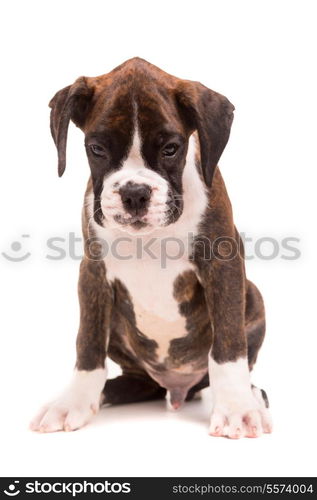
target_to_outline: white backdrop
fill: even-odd
[[[1,176],[1,269],[1,452],[3,459],[0,475],[91,475],[189,475],[226,476],[261,475],[317,475],[313,457],[316,447],[316,303],[316,86],[316,33],[314,1],[179,0],[154,2],[140,1],[34,1],[9,3],[1,9]],[[56,153],[49,131],[49,100],[57,90],[71,83],[80,75],[94,76],[107,72],[125,60],[137,54],[176,76],[197,80],[227,96],[236,106],[232,137],[219,163],[233,204],[236,225],[254,240],[263,237],[275,238],[280,247],[277,258],[266,260],[255,258],[247,262],[248,275],[262,290],[266,302],[268,331],[253,377],[255,384],[266,389],[270,398],[275,427],[272,435],[253,440],[234,441],[209,437],[207,433],[210,402],[206,390],[202,402],[189,403],[178,413],[169,413],[161,402],[104,409],[89,426],[79,432],[42,435],[33,433],[26,428],[33,412],[68,382],[75,359],[74,344],[78,325],[77,282],[79,261],[69,258],[54,260],[46,258],[48,237],[66,238],[70,231],[80,236],[80,209],[88,172],[81,132],[72,126],[69,133],[68,164],[64,177],[58,180]],[[301,255],[297,260],[283,260],[282,239],[295,236]],[[19,262],[11,261],[28,253],[32,254]]]

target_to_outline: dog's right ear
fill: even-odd
[[[80,129],[84,126],[89,110],[94,91],[85,77],[81,77],[76,80],[74,84],[66,87],[56,93],[49,103],[51,108],[50,121],[51,133],[58,152],[58,173],[61,177],[65,171],[66,163],[66,148],[68,128],[71,119]]]

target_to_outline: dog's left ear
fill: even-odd
[[[213,175],[216,167],[229,138],[233,115],[234,107],[226,97],[211,90],[198,82],[186,81],[180,82],[177,86],[176,93],[176,97],[180,110],[191,130],[197,130],[199,138],[201,158],[201,166],[204,179],[207,186],[211,186]]]
[[[94,90],[88,83],[86,77],[81,77],[76,80],[74,84],[66,87],[56,93],[49,103],[51,108],[50,121],[51,133],[58,152],[58,173],[61,177],[65,171],[66,163],[66,148],[68,128],[71,119],[79,128],[83,128],[88,113]]]

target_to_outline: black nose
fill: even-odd
[[[146,213],[149,202],[151,195],[151,189],[149,185],[143,184],[138,184],[130,181],[120,188],[119,192],[121,196],[122,202],[124,207],[127,212],[134,216],[142,216]]]

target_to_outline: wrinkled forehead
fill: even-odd
[[[117,142],[126,150],[131,147],[135,134],[138,133],[141,145],[149,142],[158,144],[173,135],[178,135],[185,139],[188,134],[185,125],[180,118],[173,95],[168,89],[152,84],[147,87],[143,84],[138,86],[121,85],[117,88],[111,87],[103,91],[97,98],[91,114],[92,119],[88,120],[85,132],[87,138],[95,138],[103,142],[110,143]]]

